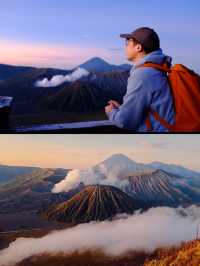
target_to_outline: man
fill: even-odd
[[[146,121],[148,116],[152,132],[167,132],[168,130],[155,119],[153,115],[147,115],[150,109],[155,111],[164,119],[169,123],[173,125],[175,117],[172,97],[166,74],[154,68],[144,67],[138,67],[147,62],[162,64],[166,62],[170,67],[171,65],[172,58],[163,54],[162,50],[160,47],[160,40],[156,32],[152,29],[145,27],[138,29],[130,34],[122,34],[119,36],[126,39],[126,49],[127,59],[133,63],[134,65],[130,72],[130,76],[128,80],[127,92],[124,97],[122,105],[115,101],[111,100],[106,107],[105,111],[110,121],[118,127],[127,129],[134,132],[147,132],[148,129]]]

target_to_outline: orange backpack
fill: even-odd
[[[175,108],[175,124],[171,125],[165,120],[154,110],[149,110],[149,114],[146,123],[148,130],[151,131],[151,124],[149,116],[151,113],[157,121],[158,121],[166,128],[171,132],[196,132],[200,131],[200,76],[193,71],[184,66],[180,64],[176,64],[171,69],[167,64],[161,65],[153,63],[146,63],[140,66],[143,67],[152,67],[164,72],[168,75],[168,79],[172,92]]]

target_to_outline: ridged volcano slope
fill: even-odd
[[[96,220],[100,221],[113,218],[116,214],[123,213],[132,213],[139,208],[138,204],[135,204],[133,199],[128,195],[117,188],[109,186],[91,185],[86,187],[79,193],[67,201],[63,203],[53,206],[45,213],[46,218],[50,220],[54,220],[62,222],[71,223],[81,223],[88,222]]]

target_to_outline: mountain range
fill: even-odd
[[[32,171],[28,173],[20,175],[14,178],[8,182],[0,185],[0,213],[10,213],[17,212],[38,210],[46,207],[52,204],[60,202],[67,199],[71,194],[63,193],[55,194],[51,193],[51,191],[56,182],[61,181],[65,176],[69,170],[65,169],[47,169],[37,168]]]
[[[9,78],[11,78],[19,74],[25,73],[34,69],[33,67],[14,66],[10,65],[2,64],[0,64],[0,81],[5,80]]]
[[[18,81],[17,76],[19,79],[21,75],[25,77],[26,77],[26,74],[33,72],[44,75],[47,75],[47,77],[51,77],[52,75],[63,74],[67,74],[72,71],[58,69],[50,68],[40,68],[25,66],[16,66],[12,65],[0,64],[0,81],[11,80],[13,77],[16,82]]]
[[[36,82],[46,78],[51,80],[54,76],[61,75],[67,75],[72,73],[76,69],[67,70],[48,68],[23,67],[4,65],[0,65],[0,96],[13,96],[13,100],[11,108],[11,121],[13,125],[29,125],[43,122],[47,124],[56,121],[56,123],[63,122],[73,122],[73,117],[76,116],[78,122],[83,121],[85,114],[91,117],[90,120],[96,120],[96,116],[105,118],[104,108],[108,101],[112,99],[122,102],[122,98],[126,92],[128,76],[131,66],[126,64],[118,66],[110,64],[101,58],[92,58],[78,67],[84,68],[90,72],[88,77],[81,78],[74,82],[67,82],[55,87],[35,87]]]
[[[9,182],[10,181],[20,175],[27,174],[38,168],[36,167],[29,167],[17,166],[13,166],[1,165],[0,163],[0,184]]]
[[[169,173],[161,169],[157,169],[150,167],[153,164],[144,164],[138,163],[125,156],[122,154],[116,154],[103,161],[91,168],[84,172],[84,178],[77,180],[73,187],[79,186],[81,184],[87,185],[91,184],[108,185],[115,186],[130,196],[137,202],[142,202],[144,206],[148,207],[157,206],[171,206],[188,205],[200,202],[200,192],[199,179],[192,175],[193,171],[191,169],[191,175],[187,178],[181,176],[181,171],[180,175]],[[67,184],[67,178],[66,180],[66,186]],[[190,172],[187,168],[188,173]]]
[[[80,65],[80,67],[85,69],[89,71],[90,72],[110,72],[130,71],[131,67],[132,66],[128,64],[116,65],[110,64],[101,58],[97,57],[94,57],[84,63]]]
[[[177,175],[172,174],[160,169],[150,168],[150,164],[146,164],[137,163],[122,154],[116,154],[103,161],[89,170],[88,175],[92,173],[94,180],[89,179],[92,184],[90,186],[87,182],[87,173],[85,173],[85,181],[77,182],[77,188],[83,186],[82,190],[66,201],[51,206],[42,212],[42,217],[48,220],[75,224],[101,220],[111,219],[117,214],[124,213],[128,214],[132,213],[138,209],[144,210],[148,208],[162,206],[178,207],[179,206],[187,206],[200,203],[200,188],[198,183],[187,182],[187,179]],[[194,176],[188,179],[194,179]],[[172,169],[175,167],[172,164]],[[187,170],[189,174],[190,170]],[[194,172],[191,170],[191,174]]]
[[[96,226],[95,221],[110,220],[100,225],[104,231],[112,219],[117,223],[121,223],[131,215],[143,214],[148,208],[163,206],[175,207],[179,206],[200,205],[199,172],[177,165],[171,165],[159,162],[146,164],[137,162],[122,154],[115,154],[90,168],[89,173],[93,175],[94,182],[85,175],[85,182],[77,182],[76,186],[67,192],[51,193],[56,184],[66,179],[72,169],[27,167],[18,168],[1,165],[0,169],[6,169],[6,179],[2,173],[4,181],[0,183],[0,248],[12,247],[12,242],[19,238],[17,241],[26,241],[23,237],[34,238],[42,237],[42,244],[44,236],[52,231],[69,228],[80,223],[92,223]],[[23,261],[18,265],[60,265],[68,264],[81,265],[83,260],[87,265],[116,265],[124,265],[144,265],[148,266],[159,265],[168,265],[172,262],[176,265],[198,265],[199,240],[184,243],[181,247],[160,248],[152,253],[134,251],[124,255],[115,257],[104,255],[100,250],[100,256],[97,249],[91,252],[87,250],[83,256],[78,252],[63,254],[48,253],[31,256]],[[177,228],[176,217],[170,213],[170,209],[165,208],[166,213],[169,213],[172,227]],[[196,225],[194,220],[194,224],[189,222],[189,232],[197,239]],[[183,219],[189,220],[183,208],[178,209],[181,215],[181,225],[185,226]],[[154,234],[155,230],[146,232],[147,239]],[[194,206],[191,206],[191,215],[195,217]],[[84,233],[83,239],[90,237],[89,233]],[[90,224],[80,225],[89,229]],[[138,229],[138,236],[144,236]],[[124,229],[129,233],[131,227]],[[153,213],[156,209],[148,210]],[[133,221],[130,226],[135,226]],[[57,234],[63,234],[60,230]],[[146,230],[143,225],[142,231]],[[147,224],[150,224],[147,217]],[[86,180],[90,180],[90,185]],[[63,239],[68,236],[63,235]],[[118,242],[114,242],[117,247]],[[9,170],[11,175],[9,178]],[[100,238],[105,242],[104,238]]]
[[[88,169],[98,176],[103,180],[104,179],[114,178],[120,181],[122,181],[130,176],[146,175],[154,174],[159,170],[169,177],[170,176],[174,178],[171,178],[173,185],[179,185],[184,182],[189,185],[198,187],[200,178],[198,177],[200,174],[196,171],[176,165],[171,164],[171,165],[163,163],[149,163],[145,164],[134,161],[125,155],[121,154],[115,154],[96,165]]]
[[[3,64],[0,64],[0,81],[1,81],[15,77],[19,76],[19,75],[27,73],[33,71],[37,71],[42,72],[46,71],[45,75],[49,78],[54,75],[64,75],[69,73],[73,71],[75,69],[69,70],[60,69],[54,68],[41,68],[25,66],[19,66]],[[132,65],[128,64],[115,65],[107,62],[103,59],[98,57],[94,57],[77,66],[85,69],[91,72],[97,73],[121,71],[130,71]]]
[[[100,220],[105,218],[112,218],[115,214],[124,212],[129,213],[139,208],[144,209],[157,206],[167,206],[176,207],[180,205],[185,206],[193,204],[200,204],[200,191],[199,180],[197,176],[198,172],[184,168],[189,177],[181,176],[182,167],[172,165],[169,172],[162,169],[156,169],[154,164],[144,164],[136,162],[122,154],[115,154],[91,168],[88,173],[92,174],[92,179],[87,179],[87,172],[85,172],[85,179],[77,182],[73,188],[66,192],[52,193],[53,187],[64,179],[71,169],[38,168],[34,168],[27,173],[23,173],[16,177],[13,177],[5,183],[0,183],[0,213],[7,213],[27,211],[34,211],[45,214],[46,218],[60,221],[62,218],[66,221],[70,221],[74,220],[76,222],[94,219]],[[164,163],[156,165],[162,165],[164,169]],[[173,169],[177,170],[173,174]],[[65,214],[70,213],[69,217]]]

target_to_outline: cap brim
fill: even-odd
[[[131,38],[131,35],[129,34],[120,34],[121,39],[122,38],[126,38],[125,39]]]

